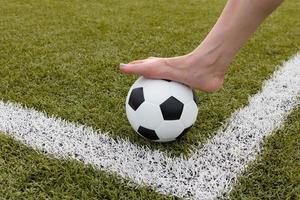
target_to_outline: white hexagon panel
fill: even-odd
[[[171,121],[163,121],[157,129],[155,130],[158,137],[161,143],[162,142],[168,142],[176,140],[177,136],[178,138],[184,130],[185,129],[183,125],[180,121],[181,120],[175,120]]]
[[[183,103],[186,103],[192,100],[193,98],[193,92],[191,88],[183,84],[173,81],[171,82],[170,83],[170,87],[172,95],[173,96],[179,100]]]
[[[145,83],[144,90],[144,94],[145,100],[153,103],[160,104],[166,100],[171,96],[171,90],[170,92],[169,82],[164,80],[151,80],[153,81],[148,81],[146,85]]]

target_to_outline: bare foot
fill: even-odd
[[[207,92],[214,92],[220,89],[223,83],[224,78],[225,70],[228,66],[219,64],[218,60],[214,59],[200,58],[194,59],[192,54],[187,55],[183,56],[168,58],[163,58],[151,57],[147,59],[134,61],[127,64],[120,64],[120,70],[125,73],[130,74],[137,74],[142,75],[148,78],[159,79],[167,79],[172,80],[183,83],[193,88],[201,90]]]
[[[229,65],[239,50],[245,43],[250,36],[268,15],[279,6],[282,0],[267,0],[263,1],[259,0],[247,1],[243,1],[229,0],[221,15],[212,29],[206,37],[196,49],[191,53],[184,56],[169,58],[151,58],[143,60],[134,61],[128,64],[121,64],[120,68],[122,72],[130,74],[139,74],[149,78],[166,79],[174,80],[185,84],[197,89],[207,92],[213,92],[219,90],[223,83],[224,79],[224,75]]]

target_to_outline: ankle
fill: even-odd
[[[222,50],[221,46],[216,46],[213,48],[201,48],[203,47],[198,48],[194,51],[186,55],[186,61],[187,65],[204,69],[204,68],[209,69],[207,68],[211,69],[208,71],[213,71],[219,74],[223,74],[224,75],[227,70],[227,69],[233,58],[233,57],[229,55],[223,50]]]

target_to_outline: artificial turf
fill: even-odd
[[[46,157],[40,153],[18,142],[7,136],[0,134],[0,199],[65,199],[111,199],[115,200],[124,199],[155,199],[159,200],[166,199],[179,199],[175,197],[166,196],[156,193],[150,188],[133,185],[128,181],[121,180],[115,175],[96,170],[92,166],[70,160],[60,160],[50,157]]]
[[[232,64],[226,78],[224,87],[217,93],[211,94],[197,93],[200,100],[200,113],[195,127],[180,142],[161,145],[148,142],[137,136],[130,127],[125,116],[124,103],[129,87],[137,77],[119,74],[118,63],[153,56],[173,56],[188,53],[203,39],[216,20],[226,0],[161,1],[131,0],[122,2],[110,0],[106,1],[92,0],[83,1],[75,0],[62,1],[56,0],[11,0],[0,2],[0,99],[17,102],[68,120],[94,127],[115,137],[128,138],[131,142],[149,146],[154,149],[158,148],[175,156],[181,153],[187,153],[210,137],[222,126],[233,111],[246,104],[249,96],[255,94],[278,66],[298,51],[300,44],[300,14],[298,10],[300,2],[296,0],[285,1],[279,9],[269,17],[242,50]],[[36,198],[67,199],[83,198],[112,199],[155,199],[173,198],[160,195],[145,187],[137,188],[127,186],[128,181],[121,182],[116,176],[97,171],[76,161],[62,161],[51,158],[47,158],[31,149],[0,134],[0,199],[32,199]],[[230,194],[232,199],[299,199],[299,152],[300,112],[298,108],[285,124],[285,128],[279,131],[268,140],[264,153],[241,177],[236,187]]]
[[[177,199],[179,198],[158,194],[149,188],[132,185],[129,181],[118,179],[116,175],[103,172],[96,170],[91,166],[87,166],[77,161],[58,160],[51,157],[47,157],[36,151],[18,142],[7,136],[0,134],[0,199],[112,199],[116,200],[123,199]],[[258,199],[280,200],[285,199],[296,200],[300,198],[300,125],[300,107],[286,120],[285,127],[273,134],[267,141],[263,152],[254,163],[251,164],[239,179],[237,184],[230,194],[230,199]]]
[[[234,110],[246,104],[249,96],[256,93],[261,87],[263,80],[267,79],[276,67],[299,50],[300,42],[299,37],[300,31],[298,5],[298,1],[287,1],[268,19],[244,48],[234,61],[226,77],[224,88],[213,94],[198,93],[200,101],[200,107],[198,120],[195,126],[187,136],[177,143],[160,145],[148,142],[136,135],[128,124],[125,113],[124,104],[128,89],[137,77],[121,74],[118,69],[118,63],[151,56],[173,56],[188,53],[203,39],[216,20],[226,1],[212,0],[180,1],[142,1],[130,0],[125,2],[88,0],[89,1],[28,0],[24,1],[13,0],[0,3],[0,20],[1,24],[0,39],[0,78],[0,97],[4,100],[18,102],[59,117],[93,127],[111,135],[126,138],[135,143],[161,149],[175,155],[182,153],[188,153],[192,147],[198,146],[210,136],[221,126]]]
[[[256,161],[248,167],[243,176],[240,177],[236,186],[230,195],[231,199],[258,200],[264,199],[281,200],[285,199],[294,200],[300,199],[300,124],[300,108],[298,108],[286,121],[284,128],[273,134],[267,141],[262,155],[260,155]]]

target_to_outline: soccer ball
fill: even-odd
[[[196,120],[198,112],[197,101],[193,90],[189,87],[175,81],[151,79],[140,77],[131,87],[128,93],[126,101],[126,111],[127,117],[132,127],[139,135],[156,142],[167,142],[174,141],[182,137],[192,126]]]

